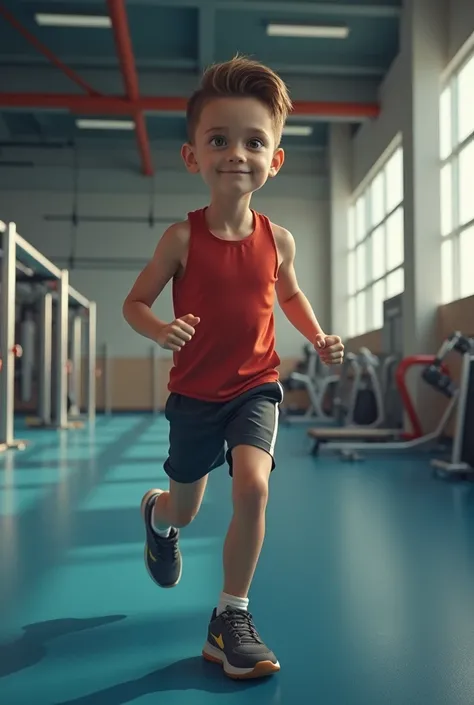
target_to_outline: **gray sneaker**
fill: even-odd
[[[172,526],[169,537],[159,537],[152,527],[152,512],[155,500],[161,494],[161,490],[151,490],[144,495],[141,505],[141,511],[145,526],[146,538],[144,557],[146,568],[152,580],[161,587],[168,588],[176,586],[180,581],[182,570],[182,558],[178,545],[179,531]]]
[[[268,676],[280,671],[280,664],[272,651],[264,644],[255,627],[251,613],[229,607],[218,616],[215,608],[208,628],[208,636],[202,652],[203,657],[208,661],[221,664],[226,675],[234,679],[252,679]]]

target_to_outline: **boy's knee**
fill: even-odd
[[[255,476],[247,476],[244,481],[234,484],[233,493],[234,506],[249,513],[260,513],[266,506],[268,499],[268,483],[263,477]]]

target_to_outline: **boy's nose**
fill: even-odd
[[[232,150],[231,150],[228,156],[229,161],[233,163],[238,162],[243,162],[245,161],[245,157],[242,150],[238,149],[234,149]]]

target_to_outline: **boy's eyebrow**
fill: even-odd
[[[264,129],[255,127],[251,127],[253,128],[248,128],[247,131],[251,133],[258,133],[263,135],[267,135],[267,133]],[[229,128],[223,126],[215,126],[217,127],[212,127],[205,131],[205,134],[216,131],[224,131]]]

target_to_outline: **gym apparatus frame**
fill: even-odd
[[[396,373],[397,386],[403,401],[404,408],[411,421],[412,433],[407,433],[400,429],[378,429],[350,428],[331,429],[321,428],[308,430],[308,434],[313,440],[312,454],[317,455],[322,445],[328,451],[340,452],[347,459],[358,459],[357,451],[376,452],[408,451],[431,448],[442,436],[457,405],[458,410],[456,440],[454,445],[452,461],[446,465],[435,465],[454,472],[468,472],[469,467],[468,458],[474,463],[474,450],[469,448],[469,422],[466,423],[467,412],[471,413],[467,401],[474,394],[474,378],[469,375],[474,372],[474,365],[468,363],[474,356],[474,343],[459,332],[455,332],[445,341],[436,355],[417,355],[405,358],[399,363]],[[441,418],[436,429],[430,433],[424,434],[406,385],[405,377],[408,370],[415,365],[423,365],[422,379],[445,395],[450,401]],[[444,363],[444,359],[453,349],[463,356],[463,373],[460,388],[456,388]]]
[[[2,364],[0,371],[0,451],[26,448],[26,442],[14,438],[14,389],[15,359],[22,354],[21,346],[15,343],[15,320],[17,271],[21,272],[25,281],[49,283],[57,295],[57,324],[56,331],[57,363],[55,368],[56,380],[56,411],[54,425],[60,429],[70,428],[68,421],[68,360],[69,302],[77,309],[87,313],[88,333],[88,372],[86,400],[88,422],[94,422],[96,410],[96,303],[87,299],[69,284],[69,272],[58,268],[16,232],[16,223],[0,221],[0,231],[2,246],[0,306],[0,360]],[[40,422],[51,427],[51,386],[53,293],[46,290],[41,307],[41,330],[40,401]],[[81,352],[76,339],[72,346],[76,356]],[[73,323],[73,336],[79,336],[79,324]],[[76,370],[80,361],[76,360]]]
[[[431,464],[435,471],[435,475],[442,479],[458,479],[465,480],[474,478],[474,440],[473,436],[474,422],[474,341],[470,350],[459,350],[463,355],[460,383],[457,401],[458,408],[451,455],[450,460],[433,459]]]

